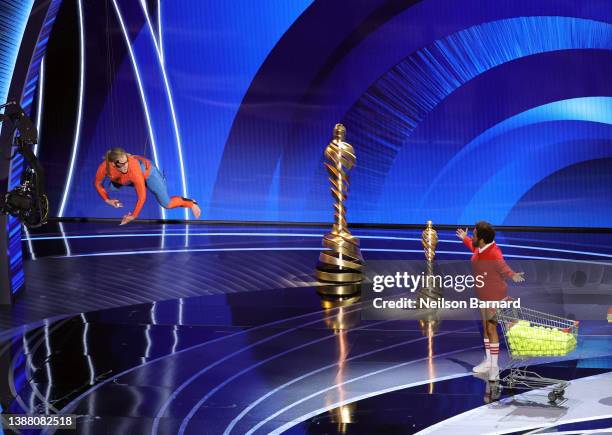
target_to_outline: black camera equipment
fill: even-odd
[[[13,137],[13,146],[16,152],[22,155],[28,166],[23,170],[19,186],[6,193],[4,197],[0,197],[0,212],[16,216],[27,228],[35,228],[43,225],[47,222],[48,214],[48,200],[45,189],[44,169],[30,147],[37,143],[38,137],[36,128],[16,101],[11,101],[3,105],[0,105],[0,109],[5,108],[5,113],[0,115],[0,121],[10,125],[9,137]]]

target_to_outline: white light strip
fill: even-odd
[[[172,354],[175,354],[177,349],[178,343],[179,340],[177,330],[178,332],[178,327],[177,325],[173,325],[173,345],[171,351]]]
[[[158,29],[159,51],[160,57],[162,64],[163,64],[165,60],[164,57],[163,45],[162,30],[162,19],[161,0],[158,0],[157,4],[158,20]]]
[[[37,143],[33,146],[33,153],[36,157],[38,155],[38,151],[40,140],[41,135],[40,134],[41,130],[42,118],[43,96],[44,82],[44,75],[45,57],[42,57],[39,69],[38,92],[37,106],[36,117],[37,139]],[[23,229],[26,235],[26,239],[28,244],[28,248],[31,260],[37,260],[34,252],[31,238],[28,229],[24,224]]]
[[[77,154],[81,128],[83,102],[85,74],[85,58],[84,25],[82,5],[82,0],[77,1],[79,17],[79,32],[80,54],[80,69],[79,90],[79,94],[77,116],[77,121],[68,175],[58,215],[59,217],[63,217],[67,200],[71,186],[76,158]]]
[[[157,302],[153,301],[150,311],[150,321],[151,323],[147,325],[145,332],[147,344],[147,347],[145,351],[145,359],[149,357],[152,346],[152,342],[150,333],[151,329],[151,325],[157,325],[156,311],[157,307]]]
[[[83,345],[83,351],[86,358],[88,362],[89,372],[89,384],[94,386],[95,380],[95,370],[91,356],[89,352],[88,345],[88,335],[89,325],[86,318],[84,313],[81,313],[80,317],[81,317],[84,326],[82,339]]]
[[[167,75],[163,58],[161,52],[161,46],[157,44],[145,1],[146,0],[140,0],[141,7],[145,16],[149,31],[156,50],[163,79],[167,97],[170,109],[177,148],[181,178],[183,197],[188,197],[185,172],[184,167],[184,162],[182,146],[173,99]],[[189,209],[184,208],[185,219],[189,219]],[[161,25],[159,28],[159,37],[161,42]]]
[[[580,435],[595,434],[610,435],[612,432],[612,427],[607,428],[588,430],[577,430],[558,432],[557,431],[553,432],[538,432],[542,434],[567,435]],[[587,420],[590,421],[592,420]]]
[[[192,233],[193,236],[211,236],[258,237],[310,237],[312,238],[321,237],[321,234],[311,233],[239,233]],[[33,237],[32,240],[78,239],[116,238],[123,237],[159,237],[160,233],[129,233],[127,234],[95,234],[83,236],[53,236]],[[569,254],[590,255],[606,258],[612,258],[612,254],[605,254],[601,252],[583,251],[578,251],[567,249],[546,248],[537,246],[511,245],[499,243],[498,246],[539,251],[553,252],[557,252]],[[410,237],[376,236],[361,236],[360,234],[359,239],[388,240],[420,241],[420,238]],[[162,237],[171,236],[183,236],[183,233],[167,233],[161,232]],[[462,243],[454,240],[439,239],[439,243]],[[464,252],[458,251],[454,254],[469,254],[469,252]],[[441,253],[446,251],[437,251]]]
[[[116,0],[112,0],[112,1],[126,44],[133,68],[137,83],[142,103],[149,134],[151,141],[155,165],[159,168],[159,162],[157,152],[156,144],[151,121],[147,102],[139,70],[136,61],[132,46],[120,11]],[[162,206],[161,211],[162,219],[166,218],[165,210]]]
[[[157,312],[156,314],[157,307],[157,303],[155,300],[152,304],[150,311],[151,318],[151,322],[153,325],[157,325],[157,316],[156,318]]]
[[[31,372],[36,372],[37,370],[32,361],[32,357],[31,352],[29,348],[28,341],[26,337],[28,332],[24,331],[22,337],[23,349],[25,357],[26,355],[27,364],[30,368]],[[29,406],[29,411],[32,415],[34,413],[35,407],[34,399],[35,395],[33,391],[30,393]]]
[[[73,255],[72,257],[92,257],[115,256],[130,255],[153,254],[180,253],[203,252],[242,252],[265,251],[284,251],[288,252],[295,251],[320,251],[321,247],[291,247],[287,248],[283,247],[266,247],[262,248],[258,247],[252,248],[202,248],[184,249],[162,250],[124,251],[117,252],[113,251],[109,252],[82,254]],[[576,263],[594,265],[610,266],[612,264],[600,261],[580,260],[566,258],[531,256],[524,255],[504,254],[508,258],[517,258],[535,260],[545,260]],[[411,250],[409,249],[388,249],[362,248],[361,252],[380,252],[403,253],[423,253],[422,249]],[[447,251],[435,251],[439,254],[465,255],[473,255],[469,252]],[[54,256],[50,258],[66,258],[59,256]]]
[[[68,238],[65,234],[63,225],[60,221],[59,225],[60,231],[62,235],[61,237],[63,240],[66,250],[66,256],[69,257],[71,256],[71,251],[69,243]]]
[[[321,233],[274,233],[226,232],[203,232],[201,233],[192,233],[191,236],[232,236],[241,237],[245,236],[252,237],[303,237],[318,238],[324,235]],[[162,233],[136,233],[102,234],[84,235],[66,236],[70,239],[118,238],[127,237],[134,237],[183,236],[183,232],[173,232],[165,234],[164,232],[166,224],[162,225]],[[502,247],[541,251],[575,254],[596,256],[606,258],[612,258],[612,254],[608,254],[599,252],[571,250],[533,246],[510,244],[500,244],[498,246]],[[385,240],[408,241],[421,241],[422,238],[389,236],[370,236],[355,234],[359,239]],[[64,237],[54,236],[34,236],[31,240],[56,240]],[[460,244],[464,242],[458,240],[440,239],[439,243],[447,243]]]
[[[555,430],[554,432],[546,431],[548,432],[542,432],[542,430],[546,430],[550,428],[539,428],[532,432],[525,433],[524,435],[540,434],[545,435],[543,434],[566,435],[578,435],[595,434],[599,434],[610,435],[612,432],[612,426],[607,428],[588,430],[575,430],[559,432]],[[586,420],[589,421],[596,421],[600,419],[599,417],[596,417],[592,420]]]
[[[179,308],[178,325],[184,325],[184,300],[183,298],[179,298]]]
[[[28,246],[29,253],[32,260],[36,260],[36,257],[33,249],[32,240],[30,236],[30,234],[26,226],[24,224],[22,227],[25,233]]]
[[[38,156],[38,151],[41,135],[42,113],[43,101],[44,77],[45,56],[41,60],[39,71],[38,89],[37,112],[36,117],[37,139],[37,143],[34,145],[33,150],[34,155]]]
[[[145,329],[146,346],[144,358],[146,359],[149,358],[151,349],[152,347],[152,343],[150,334],[151,326],[152,325],[148,324]]]
[[[321,247],[308,247],[302,248],[298,247],[294,248],[269,248],[213,248],[191,249],[152,250],[134,251],[107,252],[83,254],[72,255],[72,258],[81,257],[93,257],[116,256],[130,255],[151,254],[181,253],[202,252],[225,252],[258,251],[320,251]],[[408,252],[423,253],[422,249],[418,250],[413,250]],[[66,258],[61,256],[50,257],[53,258]]]
[[[49,415],[49,407],[51,395],[51,391],[53,386],[53,378],[51,368],[51,362],[52,353],[50,344],[49,329],[49,321],[45,319],[44,324],[44,337],[46,353],[45,358],[45,365],[47,376],[47,384],[45,394],[45,410],[47,415]]]
[[[193,236],[251,236],[274,237],[311,237],[318,238],[323,237],[323,233],[261,233],[233,232],[214,232],[212,233],[204,232],[202,233],[192,233]],[[136,237],[158,237],[164,234],[165,224],[163,224],[161,233],[127,233],[105,234],[79,235],[65,236],[70,239],[84,239]],[[55,240],[63,238],[58,236],[34,236],[32,240]],[[179,237],[184,236],[184,232],[171,232],[164,235],[171,237],[175,236]],[[421,239],[414,238],[413,240],[421,241]]]

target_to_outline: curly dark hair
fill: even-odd
[[[476,228],[478,238],[483,240],[487,244],[493,242],[495,238],[495,230],[491,224],[485,221],[480,221],[475,224],[475,230]]]

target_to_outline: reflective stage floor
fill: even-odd
[[[606,322],[607,305],[612,305],[612,274],[608,267],[610,234],[514,233],[497,237],[509,264],[529,277],[525,286],[510,289],[535,306],[554,307],[559,315],[582,320],[578,348],[566,357],[534,361],[539,374],[572,381],[564,403],[552,407],[537,390],[518,397],[505,390],[497,398],[488,382],[472,375],[471,368],[483,358],[479,321],[466,318],[427,323],[409,319],[395,320],[369,318],[363,314],[371,304],[371,277],[377,273],[390,273],[423,261],[419,231],[356,229],[369,270],[360,295],[342,301],[319,297],[312,274],[320,246],[323,228],[191,226],[188,237],[184,226],[157,227],[152,225],[122,227],[88,224],[64,224],[62,228],[48,228],[24,241],[25,253],[33,253],[26,263],[28,289],[11,308],[2,307],[0,401],[5,412],[78,414],[78,434],[109,434],[378,433],[521,433],[543,428],[550,431],[581,424],[579,430],[612,426],[612,377],[612,325]],[[439,231],[438,260],[465,260],[470,257],[451,232]]]

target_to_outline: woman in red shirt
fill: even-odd
[[[124,215],[120,225],[126,224],[134,220],[139,214],[144,204],[148,190],[154,195],[161,206],[168,209],[179,207],[190,208],[196,218],[200,218],[201,212],[195,200],[175,196],[169,197],[165,178],[158,169],[146,158],[129,154],[123,148],[113,148],[106,153],[103,163],[99,165],[95,179],[95,188],[104,201],[115,208],[119,208],[123,206],[119,200],[110,198],[102,184],[105,177],[109,177],[114,187],[118,188],[131,184],[135,189],[138,197],[136,205],[133,211]]]
[[[473,253],[471,259],[473,271],[475,275],[483,276],[484,285],[480,288],[476,287],[476,294],[480,300],[489,301],[500,301],[507,298],[507,279],[511,279],[515,282],[524,282],[523,272],[515,273],[506,263],[500,248],[495,244],[495,230],[488,222],[480,221],[475,226],[472,239],[467,234],[467,230],[457,229],[456,234]],[[499,373],[498,359],[499,349],[499,339],[497,329],[496,309],[492,308],[486,308],[481,310],[483,322],[483,331],[486,359],[472,370],[477,373],[489,373],[489,380],[497,380]]]

